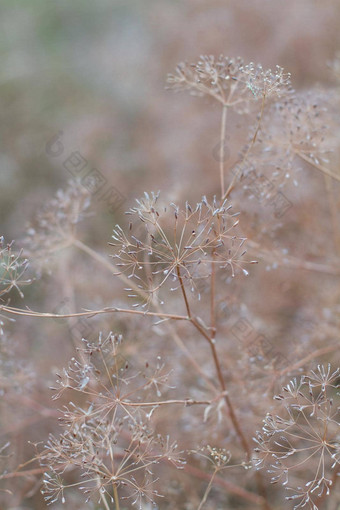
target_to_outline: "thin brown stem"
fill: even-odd
[[[318,359],[325,354],[327,354],[334,351],[338,351],[339,349],[339,345],[332,345],[334,346],[330,346],[318,349],[293,364],[288,366],[288,367],[281,371],[279,375],[282,376],[293,371],[305,366],[310,361],[316,358]]]
[[[74,238],[71,243],[85,253],[86,253],[103,266],[110,271],[111,275],[115,273],[122,282],[127,285],[144,298],[148,297],[146,293],[136,285],[129,279],[124,274],[120,273],[117,267],[104,257],[84,243],[78,239]]]
[[[301,152],[296,150],[295,153],[302,159],[321,172],[326,175],[340,182],[340,175],[335,174],[326,167],[325,166],[315,162],[313,159]]]
[[[208,485],[206,489],[202,499],[197,510],[202,510],[203,506],[205,503],[211,490],[213,483],[215,477],[218,471],[218,467],[215,467],[214,471],[212,475]]]
[[[114,483],[113,488],[113,494],[116,510],[120,510],[119,500],[117,487]]]
[[[215,304],[216,282],[216,275],[215,264],[213,263],[211,265],[211,277],[210,298],[210,311],[211,333],[211,338],[215,340],[216,332],[216,308]],[[213,262],[215,261],[215,251],[213,251],[212,256],[213,258]]]
[[[256,129],[250,144],[249,145],[241,162],[240,165],[246,161],[256,141],[258,133],[260,129],[264,110],[265,105],[266,95],[264,94],[262,98],[261,109]],[[228,197],[233,189],[235,185],[235,183],[238,178],[240,173],[240,169],[237,169],[237,170],[225,194],[222,195],[222,199],[224,199]]]
[[[173,399],[173,400],[160,401],[150,402],[129,402],[123,401],[122,400],[121,405],[125,406],[140,407],[148,407],[164,405],[179,404],[187,406],[196,405],[207,405],[211,404],[212,401],[197,401],[192,399],[188,399],[180,400]]]
[[[188,300],[181,275],[179,265],[177,265],[176,268],[177,274],[180,284],[181,289],[185,304],[189,320],[190,318],[191,320],[191,313],[189,304]]]
[[[137,315],[141,315],[147,317],[156,317],[160,319],[185,320],[188,320],[188,317],[174,314],[168,314],[160,312],[154,312],[125,309],[113,307],[107,307],[103,309],[99,310],[87,310],[83,312],[79,312],[67,314],[58,314],[42,312],[36,312],[29,309],[25,310],[9,306],[1,305],[0,310],[14,315],[18,315],[34,317],[45,318],[66,318],[86,316],[87,317],[93,317],[97,315],[109,313],[127,313]]]
[[[290,268],[295,269],[311,271],[316,272],[338,276],[340,276],[340,265],[325,264],[303,260],[293,256],[287,255],[283,255],[279,250],[267,249],[255,241],[247,238],[247,246],[255,251],[262,256],[268,261],[272,261],[281,266]]]
[[[214,363],[216,369],[217,375],[221,389],[224,394],[224,398],[229,412],[229,415],[243,448],[247,455],[248,459],[250,458],[251,452],[248,442],[242,430],[238,420],[231,401],[226,391],[226,387],[218,355],[216,350],[215,339],[210,336],[199,323],[196,318],[192,317],[191,311],[184,286],[179,267],[177,265],[177,273],[189,319],[194,326],[208,342],[210,346]]]
[[[37,474],[42,474],[46,471],[46,467],[41,467],[39,468],[34,468],[29,470],[21,471],[14,471],[9,473],[5,473],[1,475],[0,474],[0,479],[7,479],[19,477],[31,476]]]
[[[177,264],[177,273],[189,320],[194,326],[208,342],[210,346],[214,363],[216,370],[219,383],[224,396],[229,416],[243,449],[246,454],[248,461],[251,457],[251,449],[247,439],[241,427],[232,403],[227,391],[219,359],[216,348],[215,338],[209,335],[204,329],[195,317],[193,317],[190,308],[179,266]],[[265,488],[261,473],[257,471],[255,477],[256,475],[257,484],[259,492],[263,498],[263,502],[262,505],[265,510],[269,510],[270,507],[267,501]]]
[[[228,105],[224,104],[222,108],[221,124],[220,139],[219,163],[220,179],[221,193],[221,197],[223,198],[225,191],[224,171],[225,149],[226,124],[227,112]]]
[[[220,487],[224,489],[231,494],[247,501],[253,504],[262,506],[264,502],[263,497],[257,494],[248,491],[228,481],[225,477],[219,476],[215,476],[213,481],[213,485]],[[198,479],[206,480],[210,480],[211,476],[207,473],[192,465],[186,464],[184,467],[184,471]]]
[[[339,466],[335,466],[332,476],[331,481],[331,489],[332,493],[334,492],[335,488],[335,486],[339,477],[338,475],[340,471],[340,466],[338,465]],[[328,496],[327,491],[323,491],[323,493],[316,503],[318,503],[318,507],[322,507],[321,506],[326,498]]]

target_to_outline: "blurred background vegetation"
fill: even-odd
[[[0,209],[2,232],[8,238],[20,236],[25,228],[25,221],[40,203],[57,188],[64,185],[70,176],[63,167],[61,159],[48,157],[45,145],[60,129],[70,152],[77,150],[127,198],[127,205],[145,189],[160,188],[176,200],[181,193],[183,175],[192,182],[192,197],[198,194],[196,174],[215,172],[217,164],[212,155],[213,140],[208,137],[219,116],[219,111],[206,100],[207,119],[201,123],[202,102],[165,92],[165,76],[182,60],[195,61],[200,54],[227,54],[262,63],[266,67],[282,66],[292,74],[294,87],[299,88],[318,83],[327,85],[332,81],[327,65],[340,46],[340,8],[337,0],[252,0],[230,1],[103,0],[95,3],[84,0],[30,1],[2,0],[0,7],[0,45],[1,57],[0,80],[1,121],[0,126]]]

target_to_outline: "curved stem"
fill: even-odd
[[[228,394],[215,344],[215,340],[214,336],[209,336],[208,334],[192,314],[181,275],[179,266],[177,266],[177,273],[189,320],[194,326],[208,342],[210,346],[214,363],[216,370],[219,383],[226,403],[228,414],[244,451],[248,460],[251,458],[251,448],[238,420],[234,407]],[[265,510],[269,510],[270,506],[267,500],[265,488],[261,473],[258,470],[255,475],[257,483],[258,490],[263,499],[263,507]]]
[[[209,494],[211,490],[214,479],[218,471],[218,467],[216,467],[212,475],[208,485],[201,501],[197,510],[201,510],[202,509],[204,504],[206,501]]]
[[[249,461],[251,454],[251,450],[247,440],[242,430],[238,420],[231,401],[227,393],[224,379],[219,359],[217,352],[214,338],[208,335],[204,328],[199,323],[196,318],[192,317],[190,306],[188,300],[181,275],[179,267],[177,265],[177,272],[183,297],[185,302],[185,304],[190,321],[194,326],[208,342],[210,346],[214,363],[216,370],[219,383],[224,396],[230,418]]]

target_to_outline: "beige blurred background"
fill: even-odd
[[[197,175],[214,175],[217,165],[212,153],[218,130],[219,110],[207,100],[199,101],[183,95],[175,96],[164,88],[166,76],[182,60],[195,61],[200,54],[223,54],[242,57],[273,68],[277,63],[292,73],[294,87],[298,89],[317,83],[330,84],[332,79],[327,66],[340,46],[340,4],[334,0],[245,0],[229,1],[103,0],[95,3],[84,0],[31,1],[3,0],[0,6],[0,39],[1,55],[0,78],[1,121],[0,174],[0,203],[1,229],[6,238],[20,237],[25,229],[25,223],[40,203],[65,184],[70,175],[63,166],[64,158],[76,150],[107,180],[107,186],[114,186],[124,197],[126,207],[145,189],[162,189],[173,199],[181,199],[181,179],[187,179],[194,199],[202,192],[197,186]],[[46,151],[46,145],[60,130],[65,149],[62,157],[51,157]],[[103,235],[113,222],[100,207],[97,212],[103,215]],[[209,191],[213,192],[218,183],[214,178]],[[125,209],[123,205],[117,208],[116,216]]]

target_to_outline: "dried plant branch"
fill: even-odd
[[[149,316],[163,319],[182,320],[188,320],[187,316],[157,312],[142,311],[138,310],[124,309],[116,307],[109,307],[99,310],[89,310],[82,312],[78,312],[67,314],[59,314],[44,312],[36,312],[29,309],[25,310],[0,304],[0,310],[15,315],[19,315],[31,317],[50,318],[57,318],[55,319],[78,317],[93,317],[97,315],[111,313],[125,313],[147,317]]]
[[[256,505],[263,506],[264,502],[264,498],[260,496],[234,484],[229,481],[224,477],[218,475],[214,477],[213,484],[220,487],[225,489],[227,492]],[[200,469],[196,467],[189,464],[184,465],[184,471],[190,475],[196,478],[208,481],[211,479],[211,475]]]
[[[340,176],[335,173],[331,171],[323,165],[315,161],[310,157],[300,151],[296,151],[296,155],[300,157],[303,160],[321,172],[325,175],[330,177],[335,180],[340,182]]]

